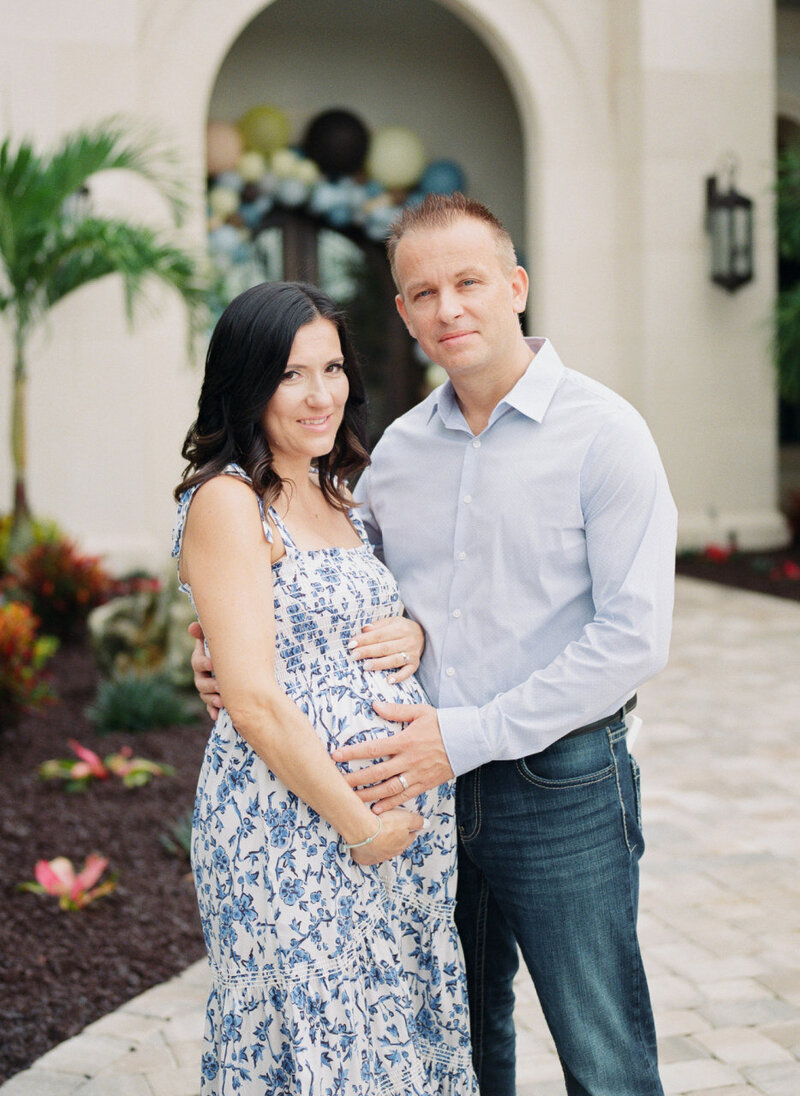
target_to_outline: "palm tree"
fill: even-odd
[[[11,440],[14,481],[14,527],[17,542],[25,538],[20,531],[30,525],[30,511],[27,497],[25,415],[28,343],[33,331],[51,307],[78,288],[113,272],[123,276],[126,307],[128,319],[145,282],[154,279],[176,289],[188,307],[191,329],[197,331],[205,303],[205,290],[194,258],[155,230],[120,219],[94,215],[85,200],[88,180],[99,171],[127,169],[150,181],[166,200],[175,224],[179,224],[186,209],[175,160],[150,137],[132,135],[121,121],[112,119],[66,136],[54,153],[40,155],[27,140],[13,148],[9,138],[0,145],[0,312],[8,316],[13,340],[13,384]]]

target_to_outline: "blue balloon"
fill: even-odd
[[[251,242],[247,239],[242,239],[239,244],[230,257],[234,264],[245,264],[251,262],[253,258],[253,247]]]
[[[236,171],[232,170],[220,173],[214,181],[216,186],[224,186],[237,191],[241,190],[244,184],[242,176]]]
[[[451,160],[438,160],[430,163],[419,180],[418,189],[424,193],[450,194],[455,191],[463,190],[466,182],[464,173],[460,166]]]
[[[226,255],[231,258],[240,248],[242,241],[241,231],[232,225],[223,224],[208,234],[208,250],[213,254]]]
[[[291,178],[285,178],[280,181],[277,188],[276,195],[277,199],[284,205],[290,207],[297,207],[302,205],[307,201],[310,191],[309,185],[297,179]]]
[[[313,213],[326,214],[336,206],[342,203],[342,195],[338,184],[327,181],[321,181],[313,187],[309,203],[309,208]]]
[[[353,222],[353,208],[347,204],[339,204],[328,209],[325,214],[326,220],[335,227],[345,227]]]
[[[273,199],[265,195],[261,195],[252,202],[241,205],[238,212],[246,226],[252,230],[256,228],[265,214],[269,212],[273,204]]]
[[[365,231],[368,237],[376,241],[382,241],[389,235],[392,225],[401,212],[400,207],[396,206],[380,207],[370,212],[365,223]]]
[[[351,208],[355,208],[363,203],[367,196],[364,186],[361,185],[351,178],[342,178],[338,184],[342,203],[350,206]]]

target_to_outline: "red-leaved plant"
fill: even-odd
[[[12,558],[9,569],[22,597],[27,600],[40,620],[43,631],[66,639],[79,630],[91,609],[108,599],[112,590],[112,580],[97,558],[80,554],[74,544],[67,538],[35,545],[26,552]]]
[[[134,757],[132,747],[125,746],[115,753],[108,755],[104,760],[96,753],[71,738],[67,743],[79,759],[55,759],[43,762],[38,769],[39,778],[46,780],[59,779],[65,781],[65,790],[71,792],[84,791],[94,779],[106,780],[113,776],[119,777],[125,786],[131,788],[144,786],[155,776],[174,774],[174,767],[153,762],[141,757]]]
[[[24,709],[37,709],[55,699],[55,694],[44,672],[45,664],[55,651],[59,642],[51,636],[39,636],[37,632],[38,620],[28,605],[15,601],[4,602],[0,602],[0,711],[12,717]]]
[[[19,890],[40,894],[45,894],[58,897],[60,910],[73,911],[82,909],[103,896],[112,892],[116,886],[116,879],[110,878],[98,886],[95,886],[108,866],[109,860],[97,853],[92,853],[86,859],[82,870],[77,874],[70,859],[63,857],[58,857],[49,861],[42,859],[37,862],[34,869],[36,882],[26,882],[19,885]]]

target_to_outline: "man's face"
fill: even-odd
[[[443,367],[454,380],[479,371],[495,377],[517,361],[521,336],[518,316],[525,308],[528,286],[527,275],[521,267],[507,269],[501,261],[494,232],[487,223],[464,216],[445,228],[412,230],[400,239],[395,256],[395,268],[400,292],[396,299],[398,309],[409,331],[430,359]]]

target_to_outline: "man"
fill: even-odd
[[[660,670],[666,661],[671,624],[676,512],[654,443],[643,421],[630,405],[601,385],[564,367],[547,339],[524,339],[519,323],[529,284],[506,230],[485,207],[460,195],[431,197],[403,213],[388,242],[400,315],[429,358],[444,368],[450,380],[387,430],[355,492],[370,533],[398,581],[408,612],[426,629],[427,645],[419,675],[433,706],[375,705],[381,715],[408,725],[396,735],[336,752],[337,761],[384,758],[349,778],[380,812],[455,776],[459,848],[458,921],[468,973],[474,1060],[483,1096],[514,1096],[513,982],[521,950],[557,1046],[569,1096],[661,1096],[652,1013],[637,937],[638,860],[642,852],[637,770],[626,749],[625,713],[635,704],[635,688]]]

